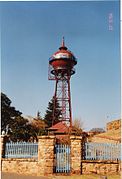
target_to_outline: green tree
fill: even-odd
[[[35,136],[46,135],[47,133],[46,126],[47,128],[47,126],[44,119],[42,119],[40,115],[38,117],[38,114],[36,118],[33,118],[33,121],[31,123],[33,130],[33,136]],[[37,141],[37,137],[35,137],[36,139]]]
[[[48,105],[44,119],[46,124],[47,124],[48,127],[51,127],[52,125],[53,123],[53,125],[59,122],[60,120],[61,114],[61,110],[59,104],[57,100],[55,102],[55,112],[54,109],[54,96],[49,103],[48,104]],[[55,117],[53,120],[53,112]]]
[[[27,141],[31,139],[29,138],[36,139],[37,141],[37,136],[45,133],[45,121],[41,119],[40,113],[38,111],[37,119],[33,120],[33,123],[30,123],[28,119],[26,119],[20,115],[22,115],[22,113],[16,110],[14,106],[13,108],[11,105],[12,102],[11,101],[5,94],[1,93],[1,122],[2,134],[4,131],[4,133],[9,135],[10,140],[15,141]]]
[[[38,111],[37,113],[37,117],[35,118],[39,119],[42,119],[40,113],[42,112]]]
[[[22,113],[19,111],[14,108],[16,107],[12,107],[11,104],[11,100],[3,93],[1,93],[1,131],[8,132],[10,130],[11,130],[12,125],[14,124],[15,120],[16,117],[20,117]]]
[[[11,106],[11,102],[12,103],[10,99],[3,93],[1,93],[1,129],[2,133],[8,134],[9,135],[11,140],[15,141],[20,140],[24,140],[24,141],[28,140],[31,135],[31,131],[33,131],[33,130],[29,123],[27,122],[29,121],[21,116],[22,114],[21,112],[15,109],[15,107]]]
[[[36,140],[37,142],[37,136],[46,134],[45,128],[45,124],[44,120],[38,119],[33,119],[33,121],[31,123],[26,119],[20,116],[21,117],[17,117],[14,124],[12,126],[10,134],[10,139],[13,141],[26,141],[26,142],[31,140],[32,141]]]
[[[9,132],[10,138],[12,141],[18,141],[16,140],[21,141],[28,141],[31,136],[31,131],[33,131],[32,128],[27,119],[26,119],[21,116],[19,116],[15,118],[14,122],[11,126],[11,131]]]

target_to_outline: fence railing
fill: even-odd
[[[84,150],[84,155],[83,159],[88,160],[109,160],[111,161],[116,160],[120,160],[121,156],[121,148],[120,144],[112,144],[106,143],[108,144],[104,143],[93,143],[89,142],[91,143],[85,143]]]
[[[86,160],[109,160],[111,161],[116,160],[120,160],[121,158],[121,148],[120,144],[99,143],[93,143],[89,142],[84,144],[83,159]],[[11,142],[9,142],[5,144],[5,158],[33,158],[37,159],[38,155],[38,143],[22,142],[15,142],[17,143]],[[66,172],[66,173],[70,171],[70,146],[66,145],[62,145],[58,144],[59,145],[55,145],[55,154],[56,168],[56,172]]]
[[[13,143],[15,142],[8,142],[10,143],[6,143],[5,150],[5,158],[37,158],[38,154],[38,143],[23,142],[19,142]]]
[[[55,145],[55,172],[58,173],[69,173],[70,171],[70,146],[68,145],[59,144]]]

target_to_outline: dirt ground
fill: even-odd
[[[51,179],[48,177],[42,177],[38,176],[40,177],[32,176],[20,175],[12,173],[3,173],[2,171],[1,178],[2,179]]]
[[[121,176],[117,175],[115,175],[107,176],[107,178],[103,175],[88,175],[72,176],[53,176],[49,177],[37,176],[39,177],[35,176],[32,176],[20,175],[12,173],[2,173],[1,175],[1,179],[121,179]]]

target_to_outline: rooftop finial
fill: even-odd
[[[62,50],[61,49],[67,50],[67,47],[65,45],[65,40],[63,35],[61,47],[58,49]]]
[[[62,42],[62,47],[65,47],[65,40],[63,35]]]

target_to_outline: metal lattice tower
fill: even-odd
[[[71,74],[72,76],[75,72],[74,67],[77,63],[77,61],[75,57],[71,51],[69,51],[65,45],[64,40],[64,38],[63,38],[61,46],[57,52],[56,52],[50,57],[49,62],[49,66],[48,79],[50,80],[54,80],[56,81],[55,85],[54,100],[53,115],[52,126],[54,122],[56,117],[55,115],[56,107],[56,100],[57,100],[61,108],[62,115],[61,116],[60,120],[65,122],[68,126],[72,127],[72,116],[71,101],[70,86],[70,82]]]

